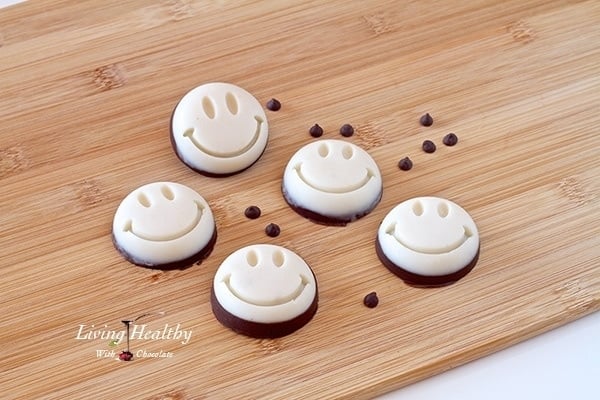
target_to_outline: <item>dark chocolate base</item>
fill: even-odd
[[[210,172],[199,169],[187,163],[180,154],[176,143],[174,137],[172,126],[173,119],[174,113],[179,103],[179,101],[171,113],[170,124],[170,141],[173,149],[176,155],[181,162],[189,168],[194,171],[198,173],[207,177],[216,178],[222,178],[235,175],[240,173],[246,170],[252,166],[261,158],[265,151],[268,144],[265,147],[257,159],[251,164],[244,168],[234,172],[221,174],[215,173]]]
[[[376,253],[383,265],[400,278],[407,284],[414,287],[437,287],[449,285],[457,281],[469,273],[473,269],[477,262],[479,257],[480,249],[478,248],[477,252],[472,260],[463,268],[453,273],[444,275],[430,276],[421,275],[410,272],[395,264],[385,255],[377,237],[376,239]]]
[[[123,249],[117,242],[113,234],[111,235],[114,246],[125,259],[131,263],[144,268],[163,270],[171,270],[178,269],[180,270],[187,269],[195,263],[199,263],[210,255],[213,249],[217,239],[217,230],[215,225],[213,234],[206,246],[197,253],[187,258],[173,262],[164,264],[150,264],[140,260],[132,256]]]
[[[382,192],[380,192],[379,196],[369,208],[359,213],[352,216],[353,217],[340,218],[328,216],[306,209],[297,205],[289,199],[284,186],[282,184],[282,193],[285,200],[292,210],[303,217],[321,225],[334,226],[345,226],[349,223],[357,220],[363,217],[372,211],[377,206],[380,201],[382,196]]]
[[[262,323],[254,322],[239,318],[226,310],[222,307],[217,299],[214,291],[214,287],[211,287],[211,305],[213,313],[219,322],[226,327],[240,334],[255,338],[277,338],[285,336],[292,333],[301,328],[309,322],[316,313],[318,306],[318,290],[316,293],[312,303],[306,311],[293,319],[287,321],[275,323]]]

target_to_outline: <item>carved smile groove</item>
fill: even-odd
[[[386,233],[394,238],[399,244],[408,249],[417,253],[437,255],[451,252],[461,247],[472,235],[471,230],[467,227],[463,225],[463,235],[458,244],[452,248],[447,250],[421,250],[417,249],[410,245],[406,243],[395,235],[395,231],[396,223],[394,223],[387,228]]]
[[[179,232],[164,236],[152,235],[135,232],[133,225],[133,221],[131,219],[127,220],[123,228],[123,231],[128,232],[137,237],[143,240],[151,241],[156,242],[164,242],[178,239],[186,235],[195,229],[199,224],[203,214],[203,205],[197,201],[193,200],[197,207],[197,212],[195,217],[189,227],[186,228]]]
[[[298,176],[305,184],[314,189],[322,192],[329,193],[338,193],[336,194],[349,193],[358,190],[367,185],[370,180],[375,176],[373,172],[368,168],[366,169],[367,173],[366,173],[365,177],[358,182],[352,185],[342,188],[326,188],[320,185],[311,182],[303,175],[301,167],[302,167],[302,162],[293,168],[296,172]]]
[[[246,303],[257,306],[277,306],[285,304],[291,302],[295,301],[303,292],[306,287],[309,283],[309,280],[304,275],[300,274],[301,281],[297,288],[293,292],[286,296],[276,299],[261,301],[257,301],[248,299],[237,291],[232,287],[230,282],[231,274],[229,274],[223,278],[222,283],[227,287],[231,294],[240,300]]]
[[[222,152],[211,150],[206,147],[199,142],[194,136],[195,128],[189,128],[184,131],[183,136],[188,138],[196,148],[205,153],[211,156],[219,158],[231,158],[242,155],[252,148],[255,145],[259,138],[262,125],[264,121],[260,116],[255,116],[254,118],[256,121],[256,128],[253,136],[249,143],[241,149],[235,151],[227,152]]]

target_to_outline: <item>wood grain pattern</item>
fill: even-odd
[[[200,399],[250,398],[368,398],[460,365],[600,309],[600,132],[600,5],[597,1],[489,0],[450,3],[438,1],[262,1],[95,1],[30,1],[0,11],[0,255],[2,312],[0,318],[0,385],[6,398],[80,399],[85,398]],[[237,248],[255,242],[279,243],[296,251],[311,264],[320,282],[320,307],[313,321],[299,332],[277,340],[254,340],[236,335],[215,322],[208,303],[211,279],[221,260]],[[279,113],[268,112],[271,134],[267,152],[249,171],[226,179],[209,179],[193,173],[177,160],[168,141],[168,120],[175,103],[190,88],[209,81],[228,81],[246,88],[263,103],[274,96],[284,103]],[[455,200],[472,214],[483,238],[480,262],[471,274],[453,286],[432,290],[409,288],[380,265],[374,253],[373,240],[379,222],[395,203],[419,195],[436,195]],[[198,190],[212,204],[220,234],[214,253],[201,265],[182,271],[161,272],[134,267],[121,259],[109,240],[113,212],[122,198],[139,185],[160,180],[180,182]],[[317,226],[291,212],[280,195],[280,179],[287,160],[299,146],[310,141],[307,129],[317,121],[325,130],[324,138],[338,138],[337,128],[348,121],[358,128],[351,141],[366,147],[381,167],[384,181],[384,198],[371,214],[345,228]],[[149,329],[178,324],[194,333],[187,345],[171,340],[135,340],[131,349],[173,352],[172,359],[139,358],[129,363],[96,357],[96,349],[111,349],[105,340],[76,340],[79,324],[121,329],[120,320],[151,311],[164,311],[166,315],[146,319]],[[252,203],[261,206],[264,215],[256,221],[243,218],[243,209]],[[381,304],[373,310],[361,305],[364,294],[376,290]],[[271,221],[283,227],[279,238],[266,238],[262,228]],[[441,137],[452,130],[461,140],[453,149],[441,145]],[[411,172],[398,171],[396,162],[408,154],[416,165]],[[434,155],[421,152],[420,143],[430,138],[440,145]],[[432,128],[419,127],[417,118],[426,111],[436,118]]]

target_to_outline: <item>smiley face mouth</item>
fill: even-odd
[[[231,274],[227,274],[222,281],[227,288],[233,296],[246,303],[257,306],[263,306],[270,307],[283,305],[287,303],[292,302],[299,298],[302,294],[304,290],[309,283],[309,280],[304,275],[300,274],[301,281],[297,288],[291,293],[286,296],[284,296],[268,300],[263,300],[261,301],[248,299],[248,298],[237,291],[232,287],[230,282]]]
[[[226,152],[222,152],[216,151],[209,149],[200,143],[194,136],[195,128],[188,128],[183,134],[183,136],[188,138],[196,148],[205,153],[211,156],[218,158],[231,158],[242,155],[252,148],[256,143],[260,137],[260,133],[264,120],[259,116],[253,116],[256,121],[256,128],[254,133],[250,141],[247,145],[240,149],[235,151]]]
[[[451,252],[461,247],[473,234],[469,228],[464,225],[462,226],[463,230],[463,234],[461,238],[452,246],[448,248],[440,249],[431,249],[417,248],[406,243],[401,239],[396,236],[395,231],[396,223],[393,223],[387,228],[386,233],[394,238],[399,244],[408,249],[418,253],[436,255],[447,253]]]
[[[296,172],[300,180],[301,180],[308,186],[316,190],[327,193],[339,193],[337,194],[350,193],[356,191],[367,185],[371,179],[375,177],[375,175],[371,169],[366,168],[366,174],[360,181],[342,188],[328,188],[318,184],[311,182],[302,172],[302,162],[293,168]]]
[[[169,235],[160,234],[158,235],[136,232],[133,225],[133,221],[131,219],[127,220],[123,228],[123,232],[128,232],[137,237],[143,240],[151,241],[156,242],[164,242],[173,240],[178,239],[186,235],[195,229],[199,224],[203,214],[204,207],[199,201],[193,200],[197,207],[196,215],[190,224],[186,227],[180,231]]]

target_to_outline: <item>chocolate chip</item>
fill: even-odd
[[[429,153],[434,153],[436,150],[436,145],[430,140],[425,140],[422,145],[422,148],[424,152]]]
[[[456,145],[458,141],[458,137],[453,133],[449,133],[443,137],[443,143],[447,146],[452,146]]]
[[[119,359],[123,361],[131,361],[133,358],[133,353],[129,352],[131,351],[125,350],[127,351],[122,351],[119,355]]]
[[[268,109],[272,111],[277,111],[281,108],[281,104],[277,99],[273,98],[266,103],[267,110]]]
[[[413,163],[412,161],[409,157],[405,157],[398,162],[398,166],[400,170],[407,171],[413,168]]]
[[[354,133],[354,128],[349,124],[344,124],[340,129],[340,134],[345,137],[349,137],[353,135]]]
[[[379,302],[376,292],[371,292],[364,297],[363,302],[365,306],[369,308],[373,308],[377,306]]]
[[[429,127],[430,126],[433,124],[433,120],[432,116],[428,113],[427,113],[420,117],[420,124],[423,126]]]
[[[265,233],[270,237],[277,237],[280,233],[280,228],[277,224],[273,223],[271,223],[267,225],[265,229]]]
[[[309,132],[311,136],[316,138],[322,136],[323,132],[323,130],[318,124],[314,124],[309,130]]]
[[[261,213],[261,209],[259,207],[252,205],[254,206],[251,206],[247,207],[244,213],[247,218],[252,219],[256,219],[260,217]]]

